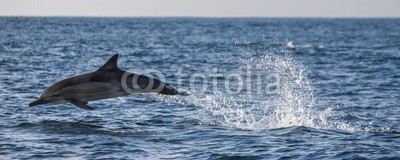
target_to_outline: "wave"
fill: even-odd
[[[32,131],[36,131],[43,132],[49,134],[94,134],[115,135],[113,136],[118,135],[122,136],[131,133],[128,131],[124,131],[127,129],[113,129],[95,125],[85,123],[77,122],[68,122],[64,121],[48,120],[44,120],[39,122],[34,123],[26,122],[21,123],[13,127],[17,128],[28,129]]]

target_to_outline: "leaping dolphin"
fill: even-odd
[[[27,107],[32,107],[37,105],[44,104],[64,103],[68,102],[80,108],[88,110],[92,110],[95,109],[87,105],[89,101],[125,96],[134,93],[158,93],[166,95],[189,95],[188,93],[179,91],[173,88],[169,85],[157,79],[138,74],[127,72],[120,69],[117,64],[118,54],[115,54],[100,68],[96,71],[72,77],[60,81],[47,88],[38,99],[30,103]]]

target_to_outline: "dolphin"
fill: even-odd
[[[101,67],[96,71],[72,77],[57,82],[46,89],[37,100],[30,103],[27,107],[32,107],[38,105],[45,104],[66,103],[70,103],[82,109],[91,110],[95,109],[87,105],[89,101],[119,97],[128,95],[132,93],[157,93],[167,95],[189,95],[188,93],[179,91],[175,89],[168,84],[161,81],[160,80],[143,75],[124,71],[119,68],[117,64],[119,54],[115,54]]]

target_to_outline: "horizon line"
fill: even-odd
[[[264,18],[299,18],[299,19],[304,18],[327,19],[399,19],[400,17],[400,16],[347,16],[346,17],[340,16],[320,16],[322,17],[316,16],[107,16],[101,15],[103,16],[89,15],[0,15],[0,17],[21,17],[44,18],[48,17],[49,18],[83,18],[207,18],[205,19],[210,18],[210,19],[215,18]]]

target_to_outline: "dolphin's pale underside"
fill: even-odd
[[[128,95],[132,93],[158,93],[168,95],[189,95],[185,92],[180,92],[169,85],[157,79],[138,74],[126,72],[122,70],[117,66],[118,54],[114,54],[101,68],[93,72],[72,77],[62,80],[52,85],[46,89],[38,99],[30,103],[28,107],[31,107],[42,104],[66,103],[67,102],[75,105],[80,108],[88,110],[92,110],[95,108],[88,106],[88,101],[119,97]],[[124,86],[122,82],[127,82]],[[130,87],[127,91],[126,87]],[[134,83],[128,83],[130,82],[136,82]],[[125,79],[125,81],[121,80]]]

